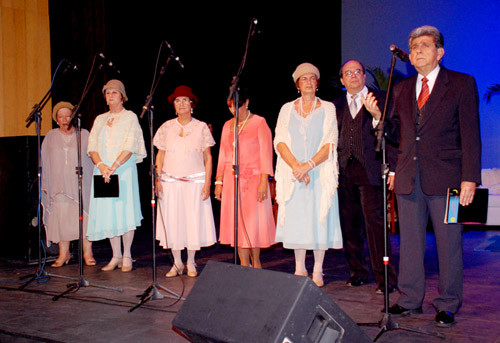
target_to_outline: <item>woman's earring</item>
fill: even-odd
[[[191,114],[195,113],[194,112],[193,108],[191,108]]]

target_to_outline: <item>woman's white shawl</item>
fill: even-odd
[[[122,151],[127,151],[135,154],[137,158],[136,163],[140,163],[147,156],[144,140],[143,133],[136,114],[128,110],[124,110],[120,115],[116,116],[113,125],[113,129],[110,133],[110,137],[106,137],[106,142],[103,142],[103,137],[102,133],[108,120],[111,116],[110,112],[104,113],[96,117],[92,128],[90,132],[87,151],[88,153],[95,151],[99,153],[102,159],[112,161],[116,159]],[[103,156],[102,145],[106,143],[107,151],[107,156]]]
[[[324,224],[330,208],[332,204],[332,200],[338,186],[338,169],[337,154],[338,132],[336,113],[335,107],[333,103],[320,100],[325,112],[325,120],[323,124],[322,136],[318,151],[326,144],[331,144],[328,159],[315,168],[319,168],[322,193],[320,208],[320,223]],[[275,175],[276,185],[276,200],[280,207],[279,224],[283,226],[285,219],[285,207],[293,192],[295,181],[293,176],[292,169],[282,158],[277,149],[278,143],[285,143],[293,154],[291,147],[292,138],[288,129],[290,118],[294,104],[294,100],[283,105],[280,111],[277,122],[275,131],[274,146],[277,156],[277,162]],[[299,137],[292,137],[296,139]]]

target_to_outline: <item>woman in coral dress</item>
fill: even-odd
[[[265,118],[252,113],[248,110],[249,98],[241,96],[243,100],[239,106],[239,120],[236,127],[239,133],[239,158],[240,174],[239,179],[238,224],[237,228],[238,236],[238,254],[242,265],[261,269],[260,254],[260,249],[269,247],[274,244],[275,230],[275,224],[270,196],[269,177],[273,175],[273,148],[271,131],[266,122]],[[233,176],[235,119],[233,118],[226,122],[222,131],[215,187],[215,198],[222,201],[221,207],[219,240],[221,244],[231,244],[234,248],[234,174]],[[228,105],[231,113],[236,114],[235,104],[231,101]]]
[[[168,99],[173,104],[178,117],[167,121],[159,128],[154,138],[154,145],[159,149],[156,160],[157,168],[156,188],[159,201],[156,238],[165,249],[171,248],[175,263],[165,277],[173,277],[183,274],[185,267],[181,257],[181,251],[187,248],[187,275],[193,277],[197,276],[195,261],[195,253],[202,247],[213,245],[216,241],[216,235],[210,196],[212,169],[212,158],[210,149],[215,143],[207,124],[192,117],[192,111],[197,103],[197,98],[188,86],[178,86]]]

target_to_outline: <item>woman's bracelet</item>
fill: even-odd
[[[96,167],[99,168],[100,165],[103,164],[105,164],[101,161],[97,163]]]
[[[215,183],[213,184],[217,185],[221,185],[224,183],[221,181],[215,181]]]
[[[310,165],[311,169],[312,169],[316,166],[315,162],[311,159],[306,162]]]

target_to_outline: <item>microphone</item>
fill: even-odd
[[[166,40],[164,41],[167,46],[168,47],[170,52],[170,56],[178,63],[181,69],[184,69],[184,66],[177,55],[175,53],[169,43]]]
[[[79,69],[77,65],[68,60],[65,60],[66,64],[66,66],[64,70],[65,71],[70,70],[74,71],[78,71]]]
[[[407,53],[400,49],[396,46],[393,43],[391,46],[390,44],[390,49],[393,54],[397,56],[400,60],[404,62],[408,62],[409,61],[409,57]]]
[[[258,34],[262,33],[259,31],[261,30],[257,30],[258,24],[258,19],[255,17],[253,17],[252,20],[252,27],[251,36],[254,36],[256,32]]]
[[[120,74],[120,70],[114,65],[112,61],[108,60],[103,53],[99,53],[98,56],[102,59],[103,59],[106,65],[113,70],[118,74]]]
[[[141,120],[147,110],[150,108],[152,100],[152,97],[149,95],[148,94],[145,105],[142,107],[142,111],[140,115]]]

